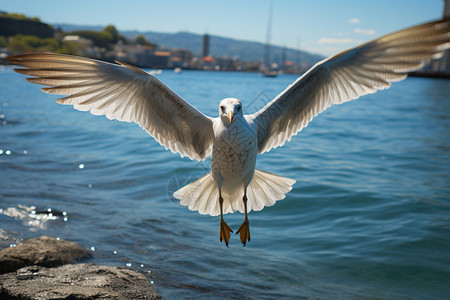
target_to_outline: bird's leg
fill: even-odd
[[[230,237],[230,231],[231,233],[233,232],[231,229],[224,220],[223,217],[223,201],[224,201],[220,192],[219,193],[220,214],[220,239],[221,243],[224,239],[227,247],[228,247],[228,245]]]
[[[247,213],[247,201],[246,190],[243,197],[243,198],[245,213],[245,217],[244,221],[240,227],[237,231],[236,234],[240,233],[240,237],[241,243],[245,246],[247,241],[250,241],[250,236],[249,223]]]

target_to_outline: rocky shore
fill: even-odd
[[[87,260],[92,257],[91,252],[72,242],[44,236],[28,240],[13,247],[9,247],[0,251],[0,299],[105,299],[162,299],[155,289],[142,274],[131,269],[123,267],[102,266],[91,263],[74,263],[83,260]]]

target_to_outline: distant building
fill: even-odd
[[[186,68],[190,67],[190,63],[194,56],[194,55],[191,51],[184,49],[172,49],[171,51],[171,55],[169,65],[169,67],[174,68],[178,67],[181,68]]]
[[[209,56],[210,36],[208,34],[204,34],[203,37],[203,42],[202,53],[202,57],[207,57]]]
[[[146,68],[167,68],[169,62],[170,52],[165,50],[155,51],[151,49],[147,49],[147,50],[140,51],[136,53],[136,63],[140,66]]]
[[[111,56],[122,61],[127,62],[142,68],[169,68],[169,59],[171,55],[170,51],[164,49],[156,50],[154,46],[148,45],[143,45],[133,44],[131,45],[120,42],[115,45],[115,46]]]
[[[101,58],[102,54],[99,48],[95,46],[94,42],[90,39],[85,38],[78,35],[67,35],[63,37],[63,41],[66,42],[74,43],[79,44],[79,53],[83,56],[85,56],[93,58]]]
[[[429,74],[434,74],[438,76],[450,77],[450,51],[446,50],[444,53],[443,57],[439,59],[430,61],[423,69],[424,72]],[[449,18],[450,16],[450,0],[444,0],[443,18]],[[419,73],[421,73],[420,70]]]
[[[73,42],[82,44],[86,46],[87,47],[94,47],[94,44],[92,40],[90,39],[85,38],[78,35],[67,35],[63,37],[63,41],[66,42]]]
[[[215,60],[215,70],[224,70],[226,71],[233,70],[234,65],[236,61],[235,59],[226,57],[216,57]]]
[[[450,52],[448,49],[445,53],[443,58],[442,59],[442,64],[441,69],[444,70],[450,70]],[[444,0],[444,8],[443,17],[450,17],[450,0]]]

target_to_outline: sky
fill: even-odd
[[[442,17],[444,4],[444,0],[284,0],[230,0],[226,1],[172,0],[147,1],[133,0],[120,1],[112,0],[78,0],[74,1],[40,0],[0,0],[0,11],[21,13],[31,17],[38,17],[44,22],[52,24],[57,23],[65,23],[83,25],[115,25],[118,30],[130,30],[168,32],[172,33],[183,31],[201,34],[205,33],[242,40],[266,42],[269,22],[269,12],[272,11],[271,44],[293,48],[328,56],[391,32],[407,27]]]

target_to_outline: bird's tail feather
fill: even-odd
[[[276,201],[284,199],[287,193],[292,190],[292,186],[296,181],[292,179],[284,177],[260,170],[256,169],[252,180],[247,189],[247,196],[248,200],[247,205],[248,213],[252,210],[256,211],[260,211],[266,206],[270,206],[274,205]],[[242,209],[238,210],[244,213],[244,208],[242,203]]]
[[[277,201],[285,198],[285,194],[291,190],[295,180],[280,176],[256,169],[252,180],[247,189],[247,199],[248,197],[247,207],[248,213],[252,210],[257,211],[261,210],[266,206],[272,206]],[[215,216],[220,214],[218,187],[214,181],[210,172],[204,176],[174,192],[174,197],[180,200],[180,204],[188,207],[190,210],[197,211],[201,214],[208,214]],[[224,214],[237,211],[244,212],[244,207],[242,199],[243,195],[243,191],[237,191],[232,195],[224,195],[224,199],[223,208]]]
[[[180,204],[184,206],[188,206],[189,210],[197,211],[201,214],[219,215],[220,213],[219,200],[218,202],[219,195],[217,186],[214,181],[210,172],[202,177],[191,183],[181,188],[174,193],[174,197],[180,200]]]

